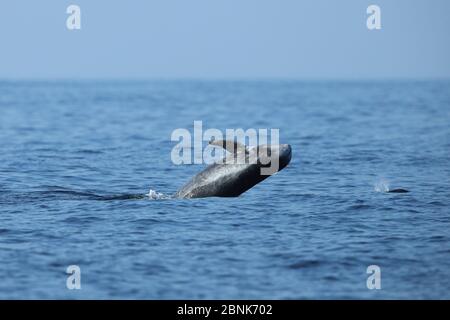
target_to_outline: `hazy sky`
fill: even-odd
[[[425,78],[450,77],[450,0],[200,0],[34,0],[3,1],[0,5],[0,78],[241,78],[299,78],[304,79],[353,78]],[[366,9],[371,3],[381,6],[382,30],[369,31],[366,26]],[[71,3],[81,6],[81,30],[69,31],[66,27],[66,9]]]

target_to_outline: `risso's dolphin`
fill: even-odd
[[[394,189],[386,191],[389,193],[408,193],[409,191],[405,189],[399,188],[398,189]]]
[[[216,140],[209,143],[211,144],[226,149],[230,154],[221,161],[208,166],[207,168],[195,176],[175,194],[175,197],[184,198],[223,197],[237,197],[254,186],[267,178],[272,174],[281,170],[287,166],[291,159],[291,146],[287,144],[275,145],[260,145],[256,147],[247,147],[236,142],[224,140]]]

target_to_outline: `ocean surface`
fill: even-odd
[[[450,299],[450,81],[378,81],[348,82],[258,81],[0,81],[0,298],[41,299],[283,299],[400,299]],[[293,155],[289,166],[237,198],[174,199],[169,196],[206,165],[174,165],[170,157],[172,147],[171,132],[179,127],[193,131],[194,120],[202,120],[204,129],[251,128],[280,128],[280,143],[291,143]],[[69,265],[78,265],[81,271],[81,290],[69,290],[66,286]],[[369,290],[367,267],[376,264],[381,270],[381,289]],[[385,193],[392,188],[406,188],[410,193]]]

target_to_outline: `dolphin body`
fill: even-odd
[[[260,174],[263,168],[269,168],[272,163],[272,159],[278,159],[278,169],[272,173],[280,171],[288,165],[291,159],[291,146],[287,144],[275,145],[261,145],[251,148],[246,147],[236,142],[224,140],[209,141],[211,144],[225,149],[231,153],[221,161],[210,165],[195,176],[180,189],[176,192],[175,197],[180,198],[224,197],[237,197],[257,184],[269,177],[271,174]],[[229,161],[240,157],[246,160],[241,162],[233,161]],[[253,159],[255,161],[248,161]]]
[[[394,189],[386,191],[389,193],[408,193],[409,191],[405,189],[399,188],[398,189]]]

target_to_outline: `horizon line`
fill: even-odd
[[[91,81],[116,82],[127,81],[131,82],[172,81],[209,81],[213,82],[228,81],[240,81],[244,82],[249,81],[265,81],[320,82],[357,82],[404,81],[450,81],[450,76],[418,77],[397,77],[393,76],[383,77],[241,77],[199,77],[189,76],[171,77],[173,76],[165,77],[109,77],[32,77],[4,77],[0,76],[0,82],[55,82],[59,81],[64,82]]]

